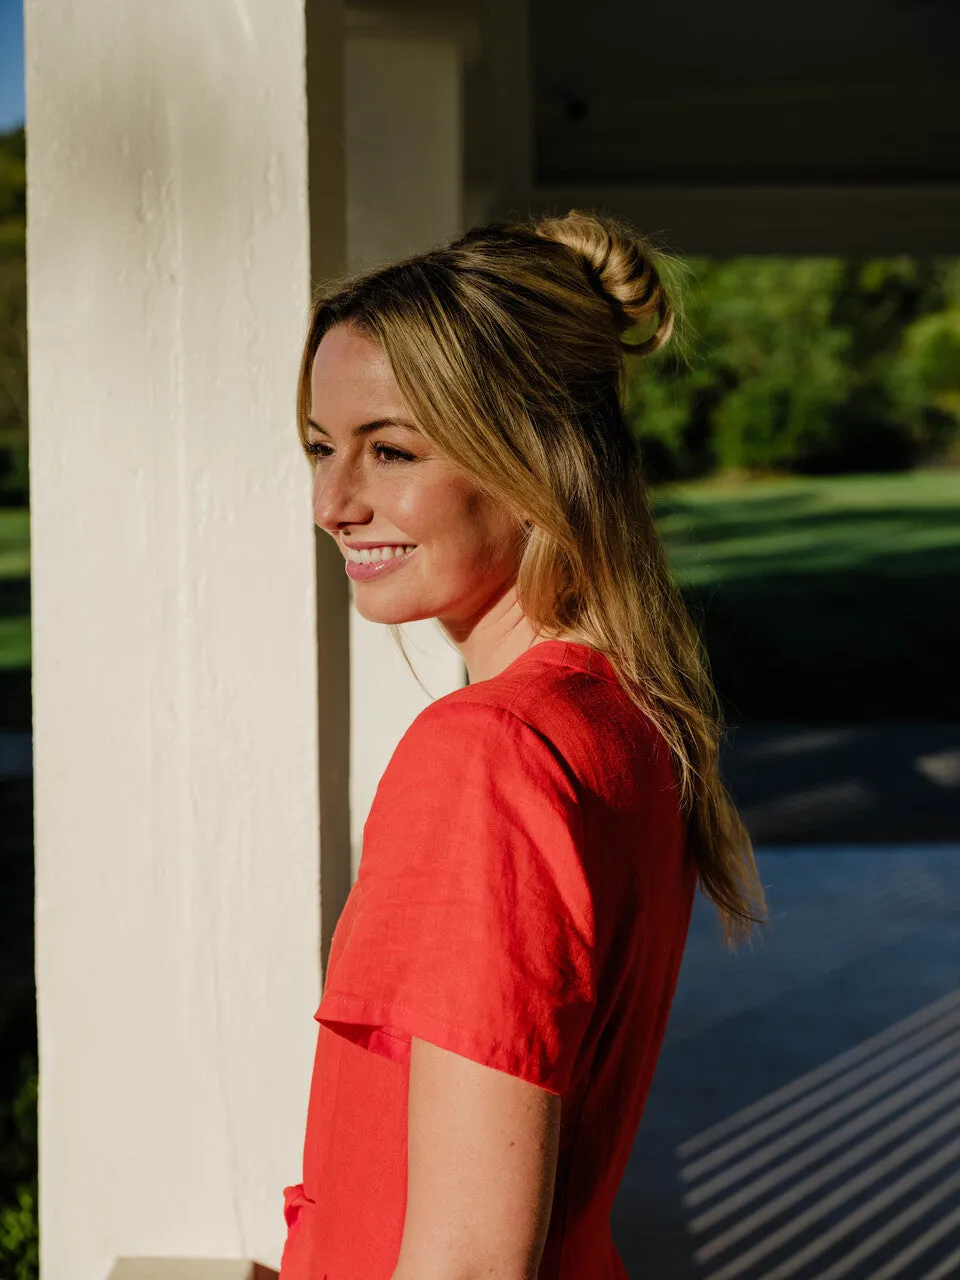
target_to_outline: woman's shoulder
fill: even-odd
[[[419,713],[397,745],[391,772],[406,783],[412,775],[423,783],[448,781],[455,786],[457,778],[477,779],[491,773],[511,775],[516,786],[543,786],[552,775],[554,787],[582,794],[584,788],[622,806],[632,799],[639,805],[650,790],[669,790],[676,784],[671,754],[661,732],[630,697],[603,656],[582,646],[544,646],[540,656],[534,648],[496,677],[459,688],[433,701]]]
[[[449,839],[462,835],[486,854],[486,861],[507,855],[507,831],[539,833],[536,840],[555,849],[557,859],[563,856],[556,824],[567,831],[574,848],[579,844],[581,784],[561,745],[518,712],[518,704],[498,695],[491,680],[480,685],[464,687],[433,701],[416,716],[396,746],[378,787],[364,829],[364,853],[368,874],[388,861],[394,866],[398,848],[413,845],[423,854],[442,832]]]
[[[493,679],[480,684],[464,686],[437,698],[419,712],[401,738],[396,751],[401,754],[415,753],[432,764],[464,755],[476,758],[497,753],[498,743],[507,738],[523,737],[532,732],[542,733],[543,726],[531,723],[530,706],[525,696],[513,696]]]
[[[431,702],[415,717],[406,734],[421,740],[434,735],[441,739],[453,735],[468,741],[477,751],[503,735],[530,732],[551,739],[562,726],[586,710],[591,698],[591,682],[576,678],[579,673],[560,666],[525,662],[521,671],[516,665],[495,677],[455,689]]]
[[[463,686],[433,700],[417,714],[398,741],[380,787],[393,793],[398,785],[408,787],[413,779],[420,789],[464,785],[482,788],[487,777],[521,772],[532,782],[550,772],[566,775],[567,787],[575,781],[563,747],[570,733],[564,733],[558,708],[566,702],[568,718],[572,707],[569,691],[565,696],[558,687],[562,672],[530,663],[522,681],[511,678],[509,671],[475,684]]]
[[[408,767],[433,777],[461,766],[475,772],[482,767],[507,768],[511,762],[538,761],[550,755],[572,779],[586,780],[599,770],[614,768],[625,757],[646,757],[660,736],[623,689],[606,663],[596,661],[601,655],[577,646],[544,648],[542,659],[534,648],[496,677],[456,689],[434,700],[417,715],[400,740],[395,753],[395,768],[407,772]]]

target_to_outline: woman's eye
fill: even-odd
[[[413,461],[412,455],[388,445],[377,443],[372,446],[381,462],[387,464],[395,462]]]
[[[390,465],[397,462],[414,461],[413,456],[401,450],[380,442],[372,444],[372,449],[381,465]],[[320,442],[311,442],[304,445],[305,452],[309,455],[318,458],[327,458],[332,451],[330,446]]]

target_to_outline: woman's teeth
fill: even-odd
[[[348,548],[346,553],[348,561],[361,564],[369,564],[398,557],[413,550],[417,544],[402,546],[393,546],[389,545],[367,549],[358,550]]]

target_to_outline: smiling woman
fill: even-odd
[[[504,589],[515,572],[522,526],[507,505],[481,493],[475,481],[416,427],[383,347],[352,323],[333,324],[318,341],[310,370],[305,449],[315,466],[314,515],[316,523],[337,540],[345,554],[359,547],[377,554],[377,564],[346,568],[353,580],[378,584],[356,595],[356,608],[366,619],[392,625],[423,618],[436,618],[463,652],[472,680],[482,678],[476,667],[517,654],[534,639],[516,600]],[[418,555],[386,559],[380,548],[416,546]]]
[[[622,403],[625,356],[651,351],[669,339],[675,318],[659,254],[620,223],[574,212],[563,218],[477,228],[451,245],[349,281],[318,299],[304,350],[299,391],[300,438],[313,470],[313,518],[340,546],[362,616],[389,626],[435,617],[465,658],[471,684],[435,701],[415,718],[389,761],[365,825],[360,869],[332,939],[322,1001],[301,1183],[287,1188],[283,1280],[622,1279],[626,1274],[610,1235],[609,1215],[650,1086],[678,973],[697,881],[716,904],[730,939],[743,934],[764,908],[747,835],[719,780],[717,708],[696,637],[667,571]]]

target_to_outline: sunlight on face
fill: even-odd
[[[312,368],[310,445],[316,461],[313,497],[314,521],[344,548],[360,543],[416,545],[414,553],[368,581],[354,581],[355,603],[362,617],[390,625],[436,616],[455,639],[467,633],[514,583],[519,555],[519,523],[510,511],[482,494],[471,480],[416,429],[382,348],[348,325],[336,325],[322,337]],[[374,430],[357,435],[357,427],[381,422]]]

